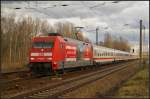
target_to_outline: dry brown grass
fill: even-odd
[[[25,71],[23,70],[28,70],[27,65],[27,63],[2,63],[1,66],[1,72],[4,73],[14,72],[19,71],[23,71],[21,70]]]
[[[148,65],[145,65],[144,68],[135,75],[130,79],[122,85],[122,87],[118,89],[119,90],[115,93],[115,97],[133,97],[148,98],[149,96],[149,88],[148,90],[149,86],[149,77],[148,73],[149,75]]]

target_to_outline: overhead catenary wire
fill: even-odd
[[[35,9],[36,11],[40,12],[40,13],[43,13],[44,15],[45,11],[42,12],[41,10],[39,11],[39,9],[38,10],[36,10],[39,6],[38,6],[39,4],[38,4],[38,1],[35,2],[36,4],[35,5],[36,7],[32,7],[30,6],[30,1],[28,1],[28,7],[26,7],[26,9]],[[61,6],[60,4],[58,4],[58,1],[55,4],[48,7],[40,7],[41,9],[51,9],[51,8],[54,8],[59,6]],[[67,9],[69,11],[69,15],[71,13],[71,16],[74,16],[74,14],[72,13],[73,10],[79,10],[79,8],[76,7],[75,9],[72,9],[72,11],[70,11]],[[95,12],[94,10],[90,9],[94,16],[97,15],[97,12]],[[66,5],[71,6],[75,5],[75,4],[66,4]],[[89,8],[89,7],[84,5],[84,3],[81,3],[80,5],[82,4],[85,7],[87,8],[87,7]],[[65,8],[64,12],[67,12],[68,13]],[[82,17],[81,15],[83,15],[83,14],[79,15],[80,17]],[[76,4],[76,5],[79,5],[79,4]],[[66,16],[67,14],[65,14]],[[46,14],[47,15],[47,13]],[[59,17],[57,16],[57,17]],[[64,5],[64,4],[63,4]],[[64,14],[64,13],[63,13]],[[56,14],[55,15],[56,15]],[[83,17],[84,17],[84,16]]]
[[[62,6],[60,5],[70,6],[72,7],[74,5],[84,5],[80,7],[86,8],[90,9],[89,10],[90,13],[91,11],[92,15],[97,16],[99,15],[99,11],[95,9],[91,9],[91,7],[95,7],[99,5],[105,5],[105,2],[103,2],[94,6],[86,6],[90,3],[86,3],[85,1],[80,1],[79,0],[80,4],[67,4],[69,3],[65,4],[64,3],[62,4],[61,5],[59,1],[56,2],[52,5],[48,7],[40,7],[40,3],[38,3],[38,1],[35,2],[34,7],[31,7],[30,5],[30,1],[28,1],[28,7],[25,9],[31,9],[40,13],[42,13],[47,16],[50,17],[58,18],[62,18],[63,15],[67,15],[67,17],[73,17],[76,15],[72,12],[75,10],[81,10],[78,8],[73,9],[63,8],[63,10],[60,10],[64,13],[61,15],[59,15],[58,12],[54,11],[54,9],[58,8],[56,7],[60,8]],[[82,17],[86,17],[86,14],[82,13],[84,14],[79,14],[78,16]],[[85,24],[86,27],[89,27],[87,26],[89,25]],[[42,10],[44,9],[45,11]],[[69,11],[69,15],[68,13]],[[51,13],[53,14],[50,14]]]
[[[30,1],[28,1],[28,7],[24,9],[31,9],[40,13],[42,13],[49,17],[51,17],[49,16],[54,17],[51,15],[53,15],[57,18],[60,18],[60,16],[59,16],[55,13],[52,11],[50,12],[53,13],[53,14],[49,15],[48,11],[40,11],[42,10],[37,8],[39,8],[37,0],[35,3],[36,3],[36,7],[30,7]],[[53,6],[50,8],[55,8]],[[46,10],[45,8],[44,10]]]

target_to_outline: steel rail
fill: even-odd
[[[46,90],[47,91],[49,92],[50,88],[51,90],[57,88],[58,88],[65,85],[70,83],[72,86],[71,82],[72,83],[76,81],[86,79],[95,75],[98,75],[99,73],[103,73],[107,71],[111,71],[111,69],[114,69],[116,67],[121,67],[117,65],[118,66],[107,67],[106,69],[102,69],[91,73],[85,74],[82,75],[78,77],[79,76],[76,77],[64,80],[61,82],[60,82],[49,84],[45,86],[38,88],[37,88],[30,90],[18,93],[4,97],[5,98],[17,98],[22,97],[20,98],[24,97],[33,96],[38,93],[40,93]],[[125,66],[129,63],[127,63],[123,65],[123,66],[127,67]],[[53,94],[52,96],[56,96],[56,92],[55,95]],[[57,94],[61,92],[59,92],[55,91],[57,92]],[[108,72],[107,76],[109,74]],[[100,79],[99,77],[98,79]]]
[[[4,86],[6,86],[11,83],[18,82],[24,82],[24,80],[29,80],[36,79],[40,79],[36,77],[39,77],[37,76],[31,76],[27,77],[23,78],[25,77],[23,77],[15,79],[17,78],[14,79],[6,80],[1,79],[0,84]],[[21,71],[17,72],[14,72],[2,74],[3,75],[11,75],[14,74],[12,75],[17,74],[19,75],[20,72],[21,74]],[[103,64],[102,67],[100,65],[100,67],[97,68],[100,68],[101,67],[101,68],[102,70],[104,66],[104,69],[106,64]],[[22,71],[27,74],[28,73],[30,72],[28,71]],[[111,64],[107,64],[107,66],[109,65],[113,65]],[[119,64],[119,63],[118,62],[118,64]]]
[[[85,78],[81,78],[77,80],[75,80],[72,82],[64,84],[60,86],[58,86],[49,90],[48,90],[41,92],[38,93],[30,96],[28,97],[37,98],[52,97],[58,97],[63,94],[68,93],[66,92],[71,91],[78,88],[82,86],[90,83],[103,78],[113,73],[126,68],[128,67],[125,65],[124,65],[120,67],[111,68],[111,70],[109,70],[102,72],[98,72],[94,74],[90,75],[89,76]]]

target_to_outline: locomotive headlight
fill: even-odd
[[[51,60],[53,58],[48,58],[46,59]]]
[[[53,62],[54,65],[57,65],[57,62]]]
[[[29,59],[34,60],[36,58],[31,58]]]

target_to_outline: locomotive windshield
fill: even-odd
[[[34,42],[33,44],[33,48],[53,48],[54,44],[54,42]]]

